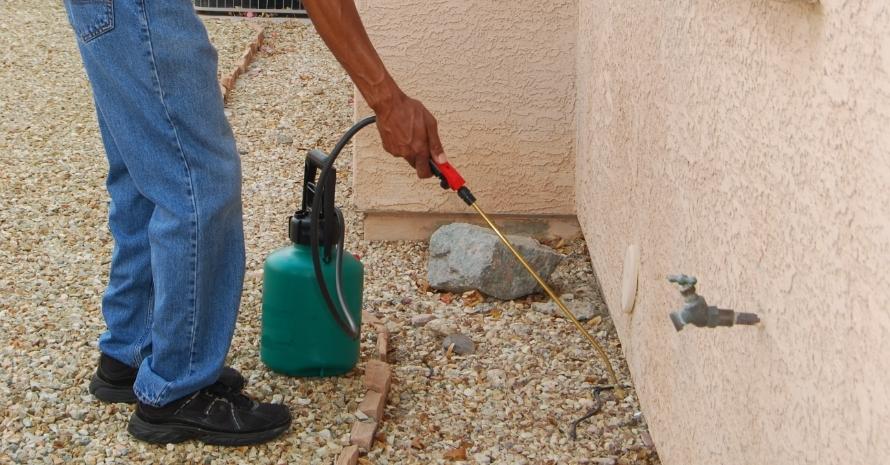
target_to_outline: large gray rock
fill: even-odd
[[[428,280],[431,287],[452,292],[462,292],[477,289],[485,294],[504,300],[510,300],[543,290],[493,232],[486,228],[462,223],[453,223],[439,228],[430,238],[428,273]],[[564,257],[550,248],[542,245],[532,238],[517,236],[507,237],[535,270],[546,280]]]

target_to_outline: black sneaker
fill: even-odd
[[[102,402],[113,403],[136,403],[137,399],[132,389],[137,375],[138,369],[125,364],[105,354],[101,354],[96,372],[92,378],[89,387],[89,392]],[[243,389],[245,381],[242,375],[235,369],[228,367],[224,367],[219,377],[219,382],[236,391]]]
[[[282,404],[260,403],[218,382],[191,395],[173,402],[163,407],[152,407],[139,402],[128,426],[129,433],[136,438],[151,443],[176,443],[193,439],[212,445],[238,446],[261,443],[273,439],[286,431],[291,423],[291,416],[288,408]]]

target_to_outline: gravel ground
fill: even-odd
[[[107,200],[103,185],[106,168],[86,80],[60,2],[25,2],[0,1],[0,112],[0,270],[0,463],[188,463],[329,464],[346,442],[362,390],[359,370],[342,378],[314,380],[295,379],[271,374],[258,359],[262,257],[286,242],[286,216],[295,208],[304,152],[311,147],[330,148],[352,119],[351,84],[310,28],[298,22],[268,23],[266,46],[231,95],[227,110],[242,151],[248,267],[239,322],[229,360],[249,378],[248,390],[260,399],[288,403],[295,413],[294,427],[284,438],[262,446],[228,449],[191,443],[161,447],[133,441],[124,430],[132,407],[98,404],[86,391],[97,355],[96,340],[103,327],[99,307],[112,245],[106,226]],[[455,296],[431,293],[423,283],[427,247],[422,243],[370,243],[362,240],[358,213],[354,210],[348,159],[340,162],[339,198],[349,222],[348,249],[362,255],[366,266],[366,308],[384,319],[390,331],[396,379],[378,440],[364,464],[495,463],[511,464],[658,463],[632,388],[624,400],[605,395],[603,411],[580,425],[576,442],[566,437],[570,424],[593,406],[593,386],[603,381],[605,373],[593,353],[566,321],[531,310],[531,302],[544,300],[542,296],[511,302],[479,302],[475,295]],[[553,244],[569,257],[552,278],[556,287],[603,310],[583,241]],[[224,68],[239,56],[253,32],[239,21],[206,20]],[[607,315],[586,323],[607,348],[624,382],[629,383],[617,336]],[[470,336],[477,345],[474,355],[443,354],[439,331],[450,326]],[[419,328],[411,325],[411,316],[430,313],[438,319]],[[363,336],[365,361],[373,350],[373,332]]]
[[[253,40],[256,35],[256,31],[248,26],[246,22],[237,20],[231,20],[218,19],[204,21],[211,41],[217,49],[218,53],[218,79],[231,72],[244,50],[246,44]]]

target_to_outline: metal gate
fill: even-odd
[[[195,9],[199,12],[204,13],[216,13],[220,14],[229,13],[244,13],[250,11],[261,14],[286,15],[296,15],[305,16],[306,12],[301,0],[194,0]]]

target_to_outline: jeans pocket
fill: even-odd
[[[114,0],[65,0],[65,5],[68,11],[69,21],[78,37],[85,43],[90,41],[110,31],[114,28]]]

